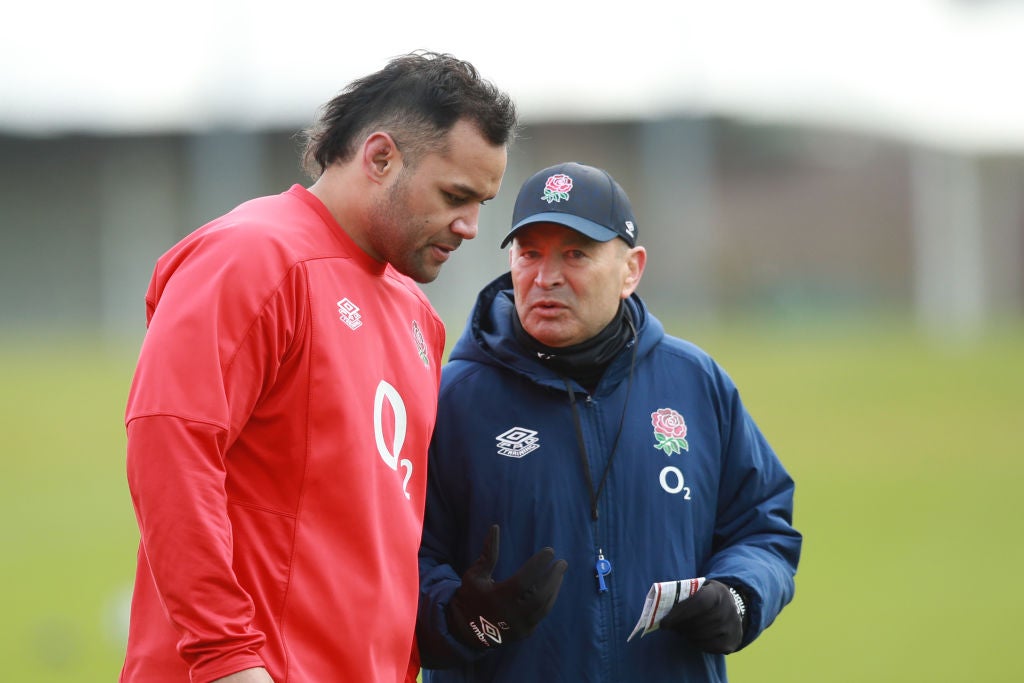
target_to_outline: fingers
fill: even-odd
[[[560,559],[552,565],[550,571],[545,578],[540,587],[539,591],[542,593],[551,593],[556,597],[562,583],[568,564],[566,560]]]
[[[713,609],[718,601],[718,594],[713,590],[707,589],[707,584],[692,596],[675,606],[666,618],[673,617],[671,623],[677,623],[685,621],[706,613]]]
[[[675,628],[707,614],[715,602],[715,595],[713,591],[707,590],[703,587],[692,596],[682,602],[676,604],[661,621],[661,626],[665,628]]]
[[[742,642],[743,627],[741,618],[726,586],[711,579],[693,596],[674,606],[670,612],[661,620],[661,627],[678,631],[687,637],[698,647],[707,652],[723,654],[735,651]]]
[[[496,565],[498,559],[500,535],[500,529],[498,525],[492,525],[488,531],[488,533],[484,540],[480,556],[474,563],[471,570],[475,577],[490,578]]]
[[[528,636],[552,608],[561,586],[568,565],[564,559],[556,560],[554,550],[550,547],[540,550],[527,560],[512,577],[496,583],[492,575],[496,566],[500,528],[495,524],[489,530],[479,557],[463,576],[462,584],[455,591],[447,610],[448,625],[453,635],[462,642],[479,650],[495,646],[481,631],[476,619],[486,619],[491,622],[501,624],[501,640],[513,641]]]
[[[513,576],[501,583],[520,595],[520,601],[527,601],[533,594],[546,595],[551,592],[557,593],[567,566],[567,561],[563,559],[554,562],[555,552],[551,547],[545,547],[526,560]],[[485,572],[490,577],[497,563],[498,533],[498,525],[492,526],[479,559],[475,563],[474,568]]]
[[[568,564],[564,559],[554,561],[554,549],[544,548],[528,560],[513,578],[520,591],[518,601],[531,611],[531,621],[538,622],[550,610],[560,589]]]
[[[557,598],[567,567],[567,561],[559,560],[549,566],[547,572],[528,594],[523,596],[524,601],[534,601],[533,610],[529,611],[526,620],[529,624],[531,629],[537,625],[551,610]]]
[[[533,592],[539,597],[556,596],[560,588],[567,566],[567,560],[561,559],[545,568],[545,572],[539,576],[533,585]]]
[[[546,547],[536,553],[525,562],[522,565],[512,578],[525,590],[529,590],[533,586],[547,573],[554,558],[554,551],[551,547]]]

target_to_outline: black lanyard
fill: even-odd
[[[623,430],[625,417],[632,385],[638,344],[638,339],[631,321],[627,321],[634,332],[633,346],[626,394],[618,427],[609,457],[598,485],[595,489],[579,414],[575,399],[575,395],[570,382],[567,378],[563,378],[568,392],[584,475],[590,495],[591,511],[592,520],[598,521],[598,504],[600,496],[606,483],[614,458],[617,453],[617,446]]]
[[[597,487],[594,486],[578,408],[575,401],[575,394],[569,380],[564,378],[569,397],[583,470],[590,495],[590,506],[591,516],[594,527],[594,537],[597,547],[597,559],[595,565],[595,576],[598,582],[598,593],[608,592],[608,586],[605,577],[612,572],[611,562],[605,557],[602,544],[600,543],[598,503],[611,468],[622,432],[632,386],[638,343],[634,330],[633,349],[630,364],[630,371],[619,424],[609,457]]]

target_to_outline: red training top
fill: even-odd
[[[418,594],[417,554],[423,517],[426,453],[435,418],[444,327],[416,283],[368,256],[347,235],[317,198],[298,185],[279,195],[252,200],[192,233],[159,259],[146,297],[148,327],[127,404],[127,475],[141,535],[128,645],[121,681],[204,683],[249,667],[266,666],[275,682],[402,681],[416,673],[414,626]]]

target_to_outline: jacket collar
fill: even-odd
[[[565,390],[564,381],[555,372],[540,361],[517,341],[512,326],[514,304],[511,274],[505,273],[492,281],[480,291],[465,328],[451,351],[450,359],[468,361],[504,367],[539,384]],[[637,328],[639,347],[637,351],[638,363],[664,336],[663,326],[647,309],[640,297],[634,293],[625,303]],[[610,390],[628,376],[632,344],[628,344],[610,364],[595,393],[600,394]]]

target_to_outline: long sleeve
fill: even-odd
[[[209,678],[264,664],[258,655],[266,636],[251,626],[255,610],[251,599],[239,585],[232,567],[232,532],[228,518],[223,453],[226,431],[216,426],[169,416],[151,416],[134,419],[128,426],[129,459],[128,477],[142,538],[142,547],[164,610],[180,636],[178,650],[194,672],[210,667]]]
[[[450,632],[447,625],[446,610],[454,593],[461,586],[461,576],[455,567],[454,548],[458,538],[456,514],[446,500],[442,480],[446,476],[444,464],[439,461],[435,448],[437,441],[436,436],[430,452],[425,521],[419,556],[420,590],[417,623],[417,637],[422,666],[431,669],[442,669],[472,661],[481,657],[481,653],[458,642]]]
[[[255,259],[227,241],[208,240],[205,250],[159,266],[148,298],[150,321],[129,399],[127,414],[127,476],[141,534],[141,547],[161,605],[178,636],[178,650],[196,680],[209,680],[250,666],[264,666],[258,652],[267,638],[253,624],[254,604],[235,576],[227,475],[227,455],[272,377],[278,373],[293,331],[295,296],[288,296],[278,267]]]
[[[772,623],[786,604],[792,600],[795,590],[794,578],[801,551],[802,537],[793,527],[794,482],[745,408],[736,389],[724,372],[719,378],[722,400],[722,473],[712,555],[706,568],[707,576],[742,589],[748,601],[748,626],[742,644],[747,645]]]

